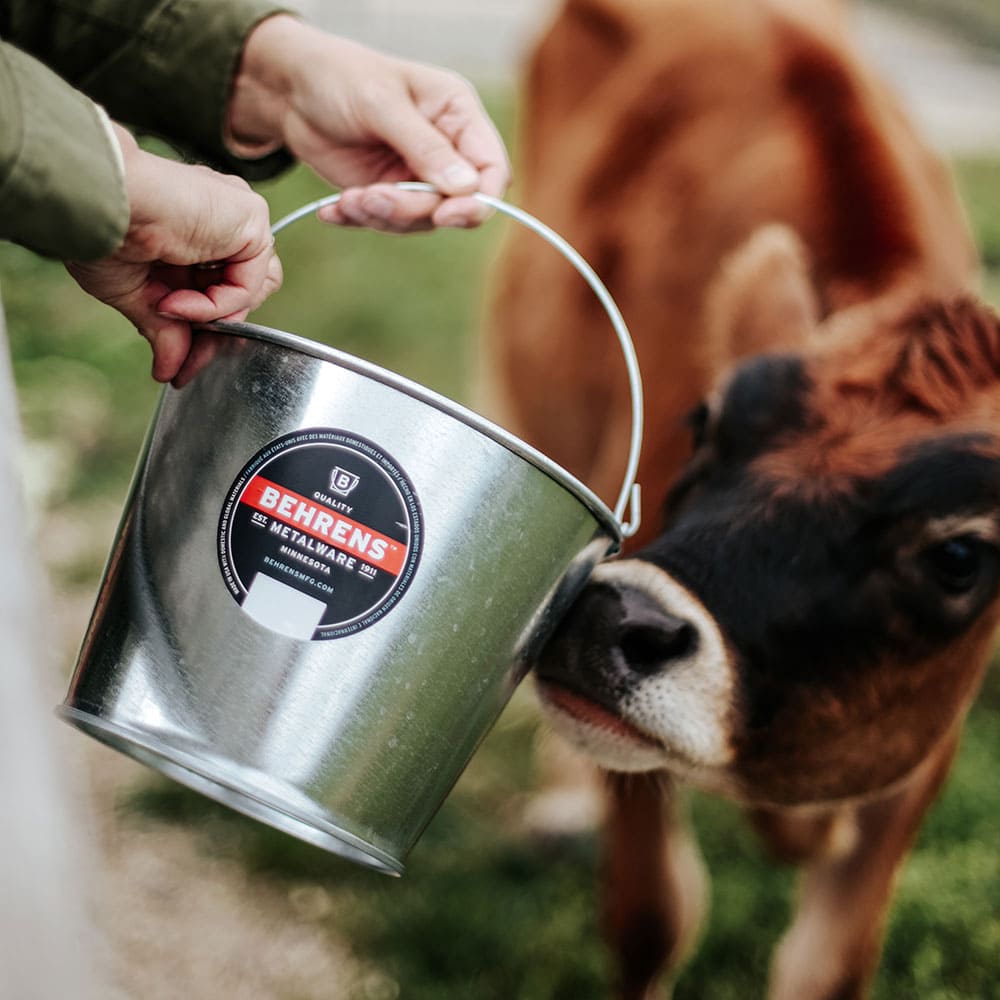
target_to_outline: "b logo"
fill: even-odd
[[[342,469],[339,466],[332,469],[330,475],[330,490],[335,493],[346,498],[351,493],[360,482],[360,476]]]

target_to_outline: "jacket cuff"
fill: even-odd
[[[6,43],[0,42],[0,236],[47,256],[63,259],[100,259],[119,247],[127,230],[129,215],[119,148],[99,108],[38,61]]]
[[[115,118],[138,129],[161,137],[198,160],[252,180],[272,177],[294,161],[284,150],[256,159],[246,160],[233,155],[224,144],[225,117],[232,87],[246,37],[263,18],[288,11],[271,0],[244,0],[222,3],[211,0],[174,0],[163,5],[144,22],[134,37],[110,58],[80,80],[79,88],[107,107]]]

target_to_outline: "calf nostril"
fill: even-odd
[[[658,624],[640,623],[623,625],[619,646],[629,668],[639,673],[652,674],[664,669],[670,662],[689,654],[697,648],[697,630],[689,623],[678,620],[674,622],[668,621]]]

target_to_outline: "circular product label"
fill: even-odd
[[[287,434],[269,443],[248,462],[232,485],[221,512],[218,535],[219,563],[227,588],[248,615],[272,630],[300,639],[317,640],[335,639],[368,627],[390,611],[412,581],[418,565],[422,541],[422,513],[414,488],[399,465],[372,442],[338,428],[310,428]]]

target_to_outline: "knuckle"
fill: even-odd
[[[154,225],[131,225],[127,232],[123,247],[125,254],[129,260],[148,261],[156,260],[160,255],[163,241],[161,231]]]
[[[474,96],[476,91],[472,83],[463,74],[451,69],[442,69],[443,76],[453,88],[457,92],[464,96]]]
[[[253,252],[255,256],[266,252],[271,247],[271,237],[269,225],[269,220],[266,208],[262,211],[255,207],[253,211],[248,211],[241,220],[239,224],[237,241],[244,247]]]
[[[387,102],[391,97],[383,81],[375,79],[369,79],[358,83],[354,93],[354,106],[367,117],[385,107]]]
[[[247,185],[243,195],[245,211],[257,222],[267,219],[269,210],[267,202],[262,196]]]

